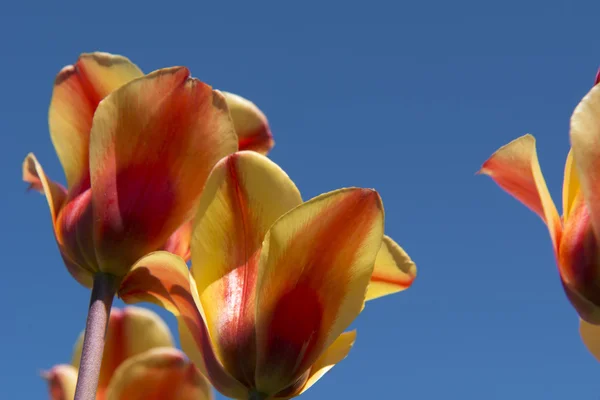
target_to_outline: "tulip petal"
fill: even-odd
[[[563,225],[567,221],[571,213],[577,197],[580,195],[580,183],[576,168],[575,168],[573,160],[573,150],[571,149],[568,154],[565,168],[563,186]]]
[[[555,205],[550,195],[539,165],[534,136],[527,134],[502,147],[491,156],[483,165],[479,173],[488,175],[503,189],[540,216],[547,225],[549,230],[555,252],[556,254],[561,232],[561,222]]]
[[[388,236],[384,236],[381,246],[376,258],[373,273],[371,277],[365,300],[370,300],[401,291],[410,287],[416,277],[417,268],[415,264],[404,250]]]
[[[112,308],[107,331],[98,387],[98,393],[103,396],[116,370],[125,360],[154,348],[161,347],[173,347],[174,343],[169,329],[165,322],[155,313],[150,310],[138,307],[127,307],[123,310]],[[82,331],[75,346],[72,363],[74,367],[79,368],[84,335]]]
[[[596,359],[596,360],[600,361],[600,325],[592,324],[580,319],[580,325],[579,329],[582,340],[588,350]]]
[[[55,81],[49,113],[49,124],[52,140],[66,175],[70,193],[77,195],[89,185],[89,163],[88,159],[89,145],[89,136],[92,124],[92,119],[97,106],[104,97],[124,84],[143,75],[142,71],[125,57],[97,52],[81,55],[76,63],[63,68],[57,76]],[[73,188],[81,184],[82,188]]]
[[[67,194],[65,188],[61,185],[47,178],[42,167],[37,160],[33,153],[29,153],[26,157],[23,163],[23,180],[30,184],[30,188],[38,191],[44,194],[48,203],[52,219],[53,227],[55,227],[56,220],[59,212],[66,198]]]
[[[582,193],[590,212],[591,221],[596,237],[600,237],[600,192],[598,189],[598,183],[600,178],[600,86],[597,85],[585,96],[576,108],[571,119],[571,126],[570,135],[574,161],[581,184]]]
[[[94,239],[102,271],[120,276],[141,256],[161,247],[176,229],[191,217],[192,208],[197,202],[209,173],[219,159],[237,150],[237,139],[224,97],[204,83],[192,78],[186,68],[175,67],[157,71],[127,84],[109,95],[98,107],[94,116],[90,140],[90,168],[95,216]]]
[[[207,377],[215,388],[228,397],[241,398],[247,394],[247,390],[224,370],[211,345],[210,338],[204,322],[200,303],[197,294],[197,290],[183,259],[168,252],[161,251],[149,254],[138,261],[124,278],[119,289],[119,295],[126,303],[149,302],[156,304],[168,310],[187,326],[179,331],[187,329],[193,343],[182,341],[182,348],[187,352],[186,346],[191,345],[200,352],[201,356],[193,360],[203,375]]]
[[[209,400],[213,398],[210,386],[194,365],[179,350],[170,348],[157,348],[140,354],[125,361],[118,369],[107,391],[107,400],[143,400],[150,399],[173,400]]]
[[[347,357],[356,339],[356,331],[351,331],[342,333],[319,357],[312,367],[307,381],[301,390],[297,395],[302,394],[312,386],[328,372],[335,365]]]
[[[250,150],[265,155],[273,148],[274,142],[272,134],[266,117],[255,104],[244,98],[235,94],[223,92],[229,108],[238,138],[239,150]]]
[[[220,161],[213,170],[201,197],[193,233],[192,274],[195,278],[207,325],[217,351],[226,368],[238,379],[249,385],[254,381],[255,355],[254,309],[256,308],[255,293],[258,259],[262,242],[268,230],[275,221],[288,211],[302,203],[299,191],[284,171],[266,157],[249,151],[236,153]]]
[[[383,235],[383,208],[379,195],[373,190],[352,188],[338,190],[317,197],[297,207],[280,218],[271,228],[264,241],[260,259],[257,289],[257,362],[256,382],[258,391],[265,393],[276,393],[293,383],[313,364],[324,349],[331,345],[334,341],[361,311],[368,283],[372,273],[376,256],[381,246]]]
[[[42,373],[42,377],[47,380],[50,400],[73,400],[74,397],[77,379],[77,371],[73,366],[61,364],[54,367],[50,370]]]
[[[161,250],[167,251],[174,254],[179,256],[187,262],[190,260],[191,255],[190,246],[193,223],[190,221],[184,223],[171,235],[167,241],[163,246]]]

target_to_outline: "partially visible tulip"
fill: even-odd
[[[200,201],[192,236],[192,266],[191,273],[181,258],[166,252],[156,252],[141,259],[123,281],[119,294],[126,302],[151,301],[172,311],[179,318],[182,347],[218,390],[226,396],[238,399],[282,399],[295,397],[309,388],[334,365],[346,357],[355,339],[355,332],[343,332],[361,311],[366,300],[403,290],[410,286],[416,275],[415,265],[401,248],[383,233],[383,208],[379,195],[374,190],[354,188],[337,190],[303,202],[295,185],[279,167],[264,157],[252,152],[239,152],[221,160],[212,172]]]
[[[178,350],[174,348],[172,338],[167,326],[154,312],[136,307],[127,307],[123,310],[113,308],[110,319],[96,400],[131,400],[157,398],[164,400],[208,400],[213,398],[209,384],[192,363]],[[73,400],[78,366],[80,361],[83,339],[83,332],[75,346],[72,363],[58,365],[43,374],[48,383],[49,395],[50,400]]]
[[[488,175],[501,187],[540,216],[548,227],[562,283],[567,296],[582,319],[592,324],[600,325],[600,243],[597,238],[600,238],[600,188],[597,184],[600,180],[600,85],[593,88],[582,100],[576,108],[571,119],[570,135],[572,148],[567,158],[565,169],[563,189],[563,214],[561,218],[549,193],[539,165],[533,136],[527,135],[515,140],[497,151],[483,165],[481,173]]]

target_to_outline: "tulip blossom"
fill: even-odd
[[[168,309],[178,317],[183,349],[222,394],[237,399],[281,399],[294,397],[305,391],[338,362],[345,358],[354,342],[355,332],[343,332],[362,310],[365,301],[409,288],[415,277],[416,267],[407,254],[391,239],[383,234],[383,208],[379,195],[374,190],[354,188],[337,190],[303,202],[296,186],[278,166],[263,156],[250,152],[238,152],[221,160],[213,170],[201,197],[192,232],[192,267],[190,272],[182,259],[168,252],[155,252],[138,261],[122,283],[119,294],[126,302],[151,301]]]
[[[122,277],[132,262],[149,251],[163,248],[184,257],[188,257],[190,225],[184,224],[175,232],[175,225],[181,224],[196,200],[209,171],[220,158],[236,150],[234,130],[237,130],[241,147],[267,153],[273,143],[266,117],[253,103],[236,95],[211,91],[209,86],[190,78],[185,68],[165,70],[151,74],[104,102],[95,120],[96,109],[106,96],[127,83],[144,76],[140,69],[124,57],[102,53],[82,54],[76,64],[63,68],[56,78],[49,113],[49,125],[52,140],[66,175],[67,188],[47,178],[33,154],[28,155],[23,166],[23,178],[34,188],[46,194],[58,245],[69,272],[81,283],[89,287],[95,272],[103,270]]]
[[[596,85],[581,101],[572,115],[570,128],[571,150],[568,154],[565,169],[563,188],[563,212],[561,218],[549,193],[539,165],[533,136],[527,135],[517,139],[500,149],[484,163],[481,172],[489,176],[502,188],[540,216],[548,227],[562,283],[567,296],[586,326],[589,324],[600,325],[600,292],[598,285],[600,281],[600,228],[600,188],[597,183],[600,179],[600,85]],[[584,340],[591,335],[585,334]]]
[[[127,307],[123,310],[113,309],[110,317],[96,400],[130,400],[156,398],[167,400],[212,400],[211,388],[206,380],[184,354],[173,347],[173,341],[168,328],[162,319],[152,311],[136,307]],[[73,400],[78,366],[80,361],[83,341],[83,332],[75,346],[72,364],[59,364],[43,374],[48,383],[50,400]]]

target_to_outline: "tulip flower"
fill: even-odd
[[[126,302],[151,301],[168,309],[179,318],[182,347],[221,394],[238,399],[259,399],[292,398],[304,392],[337,363],[346,357],[355,339],[355,332],[343,332],[362,310],[365,301],[409,288],[415,277],[416,267],[407,254],[390,238],[383,235],[383,208],[379,195],[374,190],[355,188],[336,190],[303,203],[297,187],[282,170],[267,158],[252,152],[238,152],[221,160],[213,170],[201,197],[192,233],[192,266],[190,272],[182,259],[168,252],[155,252],[139,260],[122,282],[119,295]]]
[[[96,400],[130,400],[156,398],[164,400],[212,400],[212,392],[208,383],[191,361],[187,359],[183,353],[173,347],[173,341],[168,328],[162,319],[152,311],[136,307],[127,307],[123,310],[113,309],[110,317]],[[49,395],[50,400],[72,400],[74,395],[77,371],[81,356],[83,341],[83,332],[75,346],[72,364],[59,364],[43,374],[48,383]]]
[[[540,216],[548,227],[563,287],[567,296],[586,326],[589,324],[600,325],[600,291],[598,287],[600,276],[600,264],[599,259],[600,239],[600,188],[597,183],[600,178],[600,85],[596,85],[581,101],[572,115],[570,127],[571,150],[568,155],[565,168],[563,188],[563,212],[561,218],[549,193],[538,162],[534,138],[530,135],[526,135],[513,141],[496,152],[483,165],[481,173],[488,175],[502,188]],[[585,339],[591,335],[582,335]]]

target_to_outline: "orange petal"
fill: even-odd
[[[127,84],[107,97],[99,106],[95,113],[90,140],[90,168],[95,218],[94,237],[101,270],[121,277],[138,258],[162,246],[177,228],[192,216],[192,209],[197,202],[209,173],[219,159],[237,150],[237,139],[224,97],[204,83],[192,78],[186,68],[176,67],[157,71]]]
[[[548,227],[554,248],[556,254],[561,232],[561,223],[560,218],[548,190],[539,165],[535,144],[534,136],[528,134],[521,137],[504,146],[494,153],[483,165],[479,172],[488,175],[503,189],[540,216],[544,220]]]
[[[190,246],[193,223],[190,221],[184,223],[172,234],[164,245],[161,249],[169,252],[179,256],[185,260],[186,262],[190,260],[191,254]]]
[[[264,242],[260,260],[257,287],[257,346],[257,370],[256,374],[257,390],[267,394],[275,394],[297,380],[334,341],[361,311],[368,283],[373,271],[374,262],[383,238],[383,209],[379,195],[373,190],[353,188],[335,191],[317,197],[297,207],[283,216],[271,227]]]
[[[585,345],[588,350],[596,359],[596,360],[600,361],[600,325],[592,324],[580,319],[580,326],[579,328],[581,337]]]
[[[157,348],[140,354],[125,361],[118,369],[107,391],[107,400],[146,400],[150,399],[173,400],[209,400],[213,398],[211,387],[195,366],[179,350],[170,348]]]
[[[182,336],[182,347],[186,353],[189,345],[202,355],[194,360],[195,364],[217,390],[229,397],[236,398],[242,398],[247,395],[247,390],[224,370],[213,349],[204,321],[194,282],[183,259],[167,252],[162,251],[149,254],[138,261],[124,278],[119,289],[119,295],[126,303],[145,302],[152,302],[170,311],[184,324],[189,336],[184,341]]]
[[[121,56],[97,52],[81,55],[75,64],[64,67],[57,76],[55,81],[49,113],[49,124],[52,140],[65,172],[70,192],[76,195],[89,186],[89,138],[94,112],[99,103],[104,97],[124,84],[143,75],[142,71],[126,58]]]
[[[370,300],[401,291],[406,289],[411,286],[416,276],[417,269],[415,264],[404,250],[388,236],[384,236],[381,247],[376,258],[373,272],[366,295],[366,300]]]
[[[53,367],[50,371],[42,373],[43,378],[47,380],[50,400],[73,400],[74,397],[77,379],[77,371],[73,366],[61,364]]]
[[[255,292],[258,258],[262,242],[269,228],[282,215],[302,202],[299,191],[283,170],[267,158],[253,152],[245,151],[236,153],[220,161],[212,172],[202,195],[195,222],[192,249],[192,274],[195,278],[208,328],[219,356],[227,370],[239,380],[249,386],[254,382],[255,356]]]
[[[43,169],[37,160],[33,153],[29,153],[26,157],[23,163],[23,180],[30,184],[30,189],[34,189],[44,194],[46,197],[49,207],[53,225],[54,227],[59,212],[66,198],[66,189],[57,183],[48,179],[45,174]]]
[[[235,94],[223,92],[230,110],[233,121],[238,138],[239,150],[250,150],[265,155],[273,148],[274,142],[266,116],[262,112],[255,104],[244,98]]]
[[[576,108],[572,116],[570,134],[574,162],[580,181],[582,193],[590,213],[592,227],[595,233],[596,237],[600,237],[600,191],[598,187],[598,183],[600,179],[600,139],[600,86],[597,85],[585,96]]]
[[[150,310],[138,307],[127,307],[123,310],[112,308],[107,331],[98,387],[98,394],[103,396],[116,370],[125,360],[154,348],[161,347],[172,347],[174,343],[168,327],[158,315]],[[79,369],[84,333],[82,332],[79,337],[74,349],[72,364]]]

